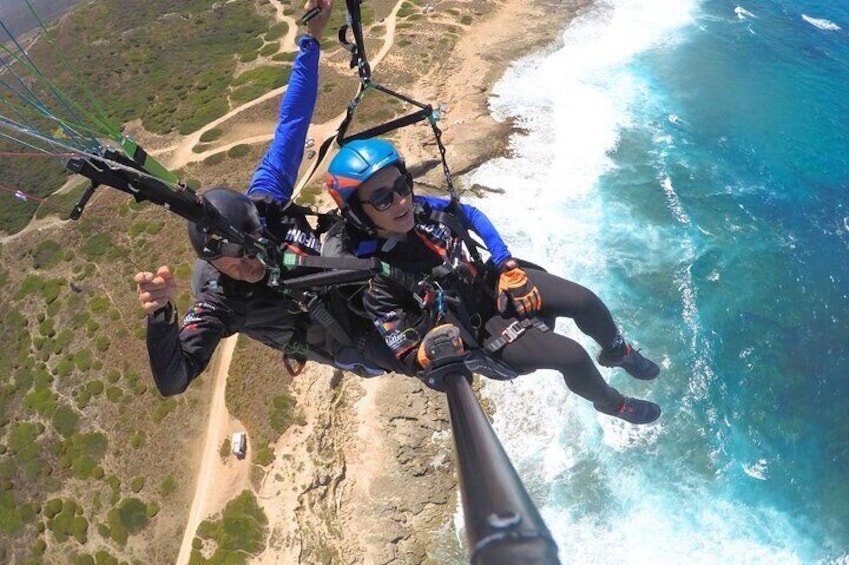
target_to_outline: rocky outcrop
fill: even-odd
[[[298,423],[285,433],[276,446],[276,459],[261,484],[259,498],[273,525],[267,550],[255,563],[411,563],[442,562],[436,555],[457,552],[452,520],[456,505],[457,488],[451,456],[451,435],[444,396],[422,386],[418,380],[394,375],[364,380],[349,374],[334,377],[329,369],[320,366],[294,380],[290,388],[299,405]],[[307,458],[292,457],[297,452],[309,454]]]

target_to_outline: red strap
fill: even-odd
[[[283,359],[283,363],[287,371],[292,378],[297,377],[303,370],[306,364],[306,361],[298,361],[284,355]]]

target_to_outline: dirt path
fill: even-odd
[[[238,140],[202,153],[193,152],[193,148],[199,143],[202,135],[209,130],[215,128],[248,109],[271,99],[282,97],[288,87],[284,85],[232,110],[223,116],[211,122],[195,132],[181,139],[177,144],[150,152],[154,155],[173,153],[168,165],[171,170],[179,169],[192,162],[198,162],[215,153],[225,151],[238,144],[257,144],[269,141],[273,136],[273,131],[265,135]],[[394,44],[397,14],[404,0],[400,0],[382,23],[386,28],[383,45],[375,55],[370,57],[369,62],[372,69],[376,68]],[[321,124],[312,124],[309,135],[317,140],[325,139],[335,132],[345,115],[344,111],[335,117]],[[297,32],[296,20],[283,15],[283,7],[278,0],[273,0],[272,3],[277,11],[278,21],[289,23],[289,30],[284,41],[294,45]]]
[[[222,341],[217,351],[212,370],[214,389],[211,400],[209,418],[201,463],[194,496],[176,565],[187,565],[192,549],[191,544],[198,526],[207,514],[206,504],[211,495],[211,490],[216,468],[220,460],[218,449],[227,431],[226,426],[229,416],[225,401],[225,394],[228,371],[237,340],[237,336],[233,336]]]
[[[199,143],[203,134],[248,109],[275,97],[282,96],[288,88],[284,85],[240,106],[234,108],[223,116],[209,123],[197,131],[182,138],[177,144],[150,152],[154,156],[174,152],[167,165],[172,170],[180,169],[191,162],[201,161],[213,152],[219,152],[237,144],[233,143],[225,148],[218,147],[214,151],[205,153],[195,153],[191,150]],[[297,34],[297,23],[295,19],[284,15],[284,8],[280,0],[270,0],[276,11],[277,22],[288,24],[288,32],[282,41],[282,45],[294,45]],[[262,138],[254,138],[247,140],[240,140],[238,143],[257,143],[270,139],[272,135]]]

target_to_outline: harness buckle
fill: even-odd
[[[504,329],[501,333],[501,335],[505,342],[505,344],[511,343],[517,339],[526,331],[526,327],[518,320],[512,323]]]

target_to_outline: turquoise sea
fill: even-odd
[[[596,291],[608,305],[627,337],[664,368],[654,382],[635,381],[619,370],[603,372],[624,394],[656,400],[665,410],[657,426],[633,427],[596,414],[588,403],[568,392],[558,373],[544,372],[485,387],[497,408],[495,427],[555,536],[564,563],[838,564],[849,560],[849,318],[849,1],[600,0],[570,25],[554,49],[518,61],[496,87],[490,106],[497,119],[514,119],[524,132],[512,137],[513,156],[492,161],[465,180],[503,189],[505,194],[476,201],[502,229],[515,252]],[[558,329],[580,340],[594,354],[598,348],[565,319]]]

